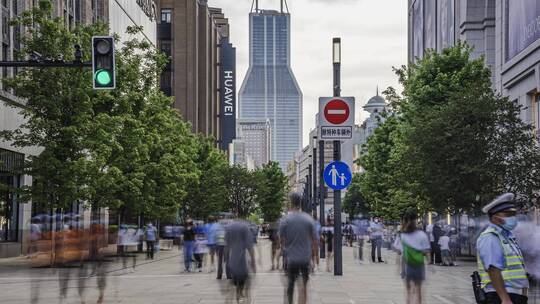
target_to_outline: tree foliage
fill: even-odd
[[[230,167],[227,171],[227,186],[229,190],[229,210],[233,212],[237,216],[246,218],[254,212],[256,211],[257,207],[256,203],[257,181],[255,173],[250,171],[243,167],[237,165]]]
[[[217,212],[228,211],[228,201],[229,191],[227,187],[227,175],[228,165],[227,160],[224,154],[216,150],[212,140],[199,136],[199,140],[200,144],[196,153],[196,161],[197,169],[200,173],[198,179],[192,180],[189,186],[188,194],[185,200],[185,212],[194,218],[204,219]]]
[[[265,222],[275,222],[281,217],[284,210],[287,191],[287,179],[277,162],[270,162],[257,171],[256,170],[257,180],[257,202]]]
[[[354,174],[352,181],[349,187],[348,187],[346,195],[343,201],[343,211],[353,218],[361,214],[366,215],[370,211],[369,206],[367,202],[362,193],[362,185],[364,181],[365,175],[363,174]]]
[[[173,218],[187,194],[186,185],[200,176],[194,159],[200,140],[190,133],[190,127],[172,107],[172,99],[164,95],[158,88],[158,77],[167,59],[147,42],[132,39],[121,43],[116,52],[117,88],[113,90],[93,90],[91,70],[83,68],[25,68],[12,79],[5,80],[6,85],[13,90],[14,94],[22,98],[25,106],[19,109],[26,121],[19,129],[3,131],[0,135],[20,147],[39,147],[42,151],[39,155],[29,157],[25,172],[33,177],[33,183],[22,189],[27,198],[46,208],[66,208],[74,202],[86,202],[94,208],[104,207],[119,208],[122,212],[129,210],[147,217]],[[56,58],[60,56],[67,61],[74,60],[74,45],[79,43],[84,51],[83,61],[90,61],[91,36],[108,34],[106,24],[77,25],[75,29],[68,29],[61,18],[52,18],[51,1],[40,1],[39,6],[24,13],[14,21],[14,25],[21,25],[28,29],[27,34],[21,37],[22,46],[21,55],[33,52],[41,53],[44,58]],[[132,37],[142,28],[127,28],[127,36]]]
[[[429,208],[441,212],[475,210],[501,192],[510,191],[517,193],[522,203],[535,201],[540,184],[538,174],[540,166],[540,155],[530,126],[520,119],[520,107],[492,90],[489,69],[484,66],[483,59],[471,60],[471,48],[462,43],[438,53],[430,52],[416,63],[396,70],[404,90],[401,97],[392,89],[385,91],[395,110],[394,115],[381,126],[368,141],[364,154],[359,162],[366,170],[362,192],[375,211],[393,217],[411,205],[421,209]]]

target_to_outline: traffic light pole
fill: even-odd
[[[75,62],[53,61],[0,61],[0,67],[52,67],[71,68],[92,67],[92,62],[79,62],[73,61]]]
[[[343,275],[342,262],[342,248],[341,213],[341,190],[334,190],[333,194],[334,220],[334,275],[339,276]],[[341,68],[341,38],[333,38],[333,81],[334,97],[339,97],[341,94],[340,80]],[[334,161],[341,161],[341,140],[333,140],[333,154]]]

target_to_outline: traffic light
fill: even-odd
[[[94,36],[92,39],[92,56],[93,78],[93,89],[114,89],[116,85],[115,73],[114,38],[109,36]]]

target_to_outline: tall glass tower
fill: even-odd
[[[258,4],[250,14],[250,65],[239,93],[239,115],[241,119],[269,119],[272,133],[271,152],[271,160],[279,162],[281,168],[285,172],[288,164],[294,157],[295,153],[301,150],[302,146],[302,94],[291,68],[290,63],[290,14],[283,12],[283,1],[281,12],[272,10],[258,10]]]

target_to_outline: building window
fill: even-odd
[[[412,35],[413,37],[413,60],[416,58],[422,58],[424,51],[424,15],[423,0],[416,0],[413,5],[412,9],[413,31]]]
[[[534,127],[535,133],[537,138],[540,138],[540,93],[537,93],[531,96],[531,118],[530,116],[531,123]]]
[[[161,23],[171,23],[172,11],[171,9],[162,9],[161,12]]]
[[[161,52],[162,52],[170,58],[172,54],[172,45],[171,40],[161,40],[160,43],[160,48]]]
[[[8,56],[9,48],[6,44],[2,44],[2,60],[4,61],[8,61]],[[8,69],[7,67],[3,67],[2,70],[2,78],[6,78],[9,76],[8,73]],[[7,88],[4,84],[3,88],[7,91]]]
[[[540,6],[536,0],[511,1],[507,0],[506,3],[506,52],[507,50],[506,58],[507,60],[511,59],[523,51],[529,46],[540,39],[540,30],[538,30],[538,20],[540,20]]]

